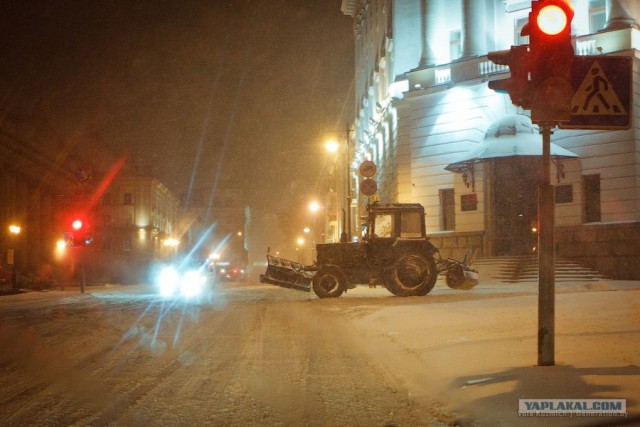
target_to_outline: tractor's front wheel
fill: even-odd
[[[437,278],[437,269],[436,264],[432,257],[426,256],[419,254],[404,254],[396,259],[392,268],[388,271],[386,282],[388,288],[390,292],[397,296],[423,296],[429,293],[435,285]]]
[[[335,266],[327,266],[325,267],[320,267],[314,276],[312,282],[312,286],[315,293],[319,298],[332,298],[339,297],[347,287],[346,278],[341,269]]]

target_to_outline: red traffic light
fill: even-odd
[[[80,219],[75,219],[72,223],[72,227],[74,230],[78,230],[82,229],[83,225],[84,225],[82,220]]]
[[[532,7],[529,17],[529,21],[523,30],[523,35],[530,35],[530,40],[533,50],[537,44],[547,41],[565,41],[570,37],[571,29],[571,25],[574,15],[574,10],[570,0],[533,0]]]
[[[536,19],[536,24],[542,33],[552,36],[557,35],[566,30],[573,16],[573,10],[570,3],[562,2],[565,6],[564,8],[559,6],[556,4],[543,4],[538,12]],[[571,17],[568,16],[569,12],[571,13]]]
[[[530,38],[531,72],[532,91],[531,104],[531,118],[534,123],[566,121],[571,119],[570,109],[573,92],[571,84],[571,72],[574,55],[571,37],[571,25],[574,15],[574,10],[570,0],[538,0],[531,3],[531,11],[526,31]]]

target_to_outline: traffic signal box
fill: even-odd
[[[522,29],[522,34],[530,37],[530,45],[512,46],[510,50],[488,53],[488,59],[497,64],[509,66],[512,78],[489,82],[489,87],[497,91],[509,94],[514,105],[530,110],[533,123],[566,121],[571,119],[571,101],[573,94],[571,83],[571,74],[574,52],[571,42],[571,24],[574,14],[573,7],[569,0],[533,0],[528,24]]]
[[[85,222],[80,218],[74,218],[70,224],[70,230],[64,233],[64,240],[67,247],[71,247],[84,246],[90,244],[93,240],[93,236],[89,233],[88,228]]]
[[[532,92],[531,83],[529,79],[529,75],[531,70],[529,47],[527,44],[520,46],[512,46],[510,50],[492,52],[488,53],[488,59],[499,65],[504,65],[509,67],[511,74],[509,79],[490,81],[488,87],[499,92],[509,94],[511,100],[514,105],[527,109],[531,109]]]
[[[569,0],[541,0],[532,2],[532,9],[529,15],[529,23],[525,29],[529,29],[531,61],[533,65],[531,73],[531,78],[534,89],[534,94],[531,107],[532,119],[533,123],[566,121],[571,119],[571,102],[573,94],[573,89],[571,83],[571,74],[574,55],[574,51],[571,41],[571,24],[574,14],[573,7]]]

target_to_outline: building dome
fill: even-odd
[[[445,167],[449,171],[461,173],[471,168],[473,164],[497,158],[521,156],[542,156],[542,137],[534,127],[529,117],[522,115],[509,115],[496,120],[488,129],[482,142],[476,145],[458,159]],[[558,158],[577,158],[577,155],[551,142],[551,156]]]

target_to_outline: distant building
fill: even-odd
[[[533,144],[539,136],[528,119],[529,112],[514,107],[507,96],[488,89],[487,80],[505,76],[508,70],[487,61],[486,53],[529,42],[519,33],[528,20],[531,2],[516,0],[365,0],[343,0],[342,11],[354,18],[356,117],[353,137],[354,165],[371,158],[377,165],[378,194],[384,202],[420,202],[427,209],[427,228],[432,240],[445,254],[460,256],[469,245],[485,256],[526,254],[535,252],[535,224],[537,220],[536,192],[539,170],[539,156],[491,156],[481,161],[461,162],[482,145],[490,151],[502,147],[511,140]],[[640,143],[636,125],[627,131],[556,130],[551,141],[564,155],[555,156],[551,170],[555,193],[556,254],[582,262],[613,278],[640,278],[640,163],[638,152]],[[629,0],[574,0],[575,17],[572,23],[576,55],[623,55],[633,58],[633,70],[638,70],[640,2]],[[354,222],[361,214],[368,198],[355,196],[349,211]],[[637,94],[640,80],[636,71],[631,90]],[[632,117],[637,119],[640,109],[636,101]]]
[[[11,263],[15,261],[18,287],[41,287],[52,278],[58,281],[68,278],[64,268],[63,251],[56,249],[56,243],[63,238],[66,225],[62,223],[66,213],[76,206],[82,194],[91,195],[96,185],[108,171],[114,161],[114,157],[99,146],[91,135],[78,135],[68,140],[62,139],[53,129],[38,109],[13,111],[9,108],[1,115],[0,126],[0,264],[2,272],[12,269]],[[12,224],[20,227],[20,234],[11,234],[8,229]]]
[[[94,276],[101,277],[106,281],[113,281],[123,283],[137,283],[147,279],[156,262],[171,261],[178,254],[180,237],[176,232],[179,202],[172,192],[155,178],[148,176],[132,176],[125,172],[115,177],[101,196],[95,210],[94,216],[93,241],[88,248],[96,261],[92,267]]]
[[[249,221],[249,212],[243,202],[243,195],[240,189],[231,187],[227,182],[223,182],[217,189],[203,188],[196,188],[189,193],[183,194],[181,198],[182,203],[181,226],[184,245],[193,255],[203,262],[214,255],[222,256],[226,259],[239,259],[238,263],[248,264],[247,243],[246,236],[248,235]]]

